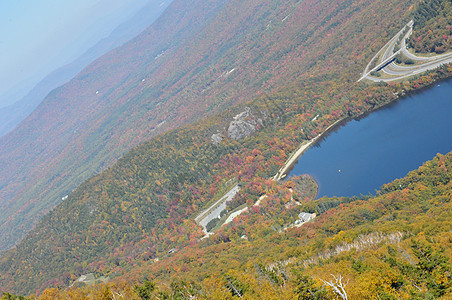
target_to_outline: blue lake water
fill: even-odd
[[[431,159],[438,153],[446,154],[452,150],[452,79],[417,94],[409,96],[375,112],[360,120],[352,120],[329,134],[305,152],[288,176],[304,174],[310,174],[316,180],[319,185],[318,197],[327,196],[347,196],[374,193],[384,184],[405,176],[410,171],[416,169],[426,161]]]

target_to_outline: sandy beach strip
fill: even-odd
[[[313,144],[331,129],[341,122],[345,120],[344,119],[340,119],[329,126],[323,131],[315,137],[307,142],[303,142],[299,147],[290,157],[285,163],[275,176],[272,179],[278,181],[285,177],[290,169],[297,161],[304,152]]]

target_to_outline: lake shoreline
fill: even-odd
[[[347,118],[343,119],[340,119],[336,121],[315,137],[310,140],[305,141],[293,152],[289,158],[280,169],[277,174],[272,179],[278,181],[285,177],[290,172],[294,165],[303,154],[307,150],[320,139],[326,134],[333,130],[336,126],[345,121],[347,121]]]
[[[384,109],[392,105],[395,105],[397,102],[405,100],[409,97],[423,92],[432,88],[436,85],[439,85],[441,82],[452,81],[452,77],[447,77],[449,78],[444,78],[422,87],[414,90],[408,91],[403,91],[402,90],[403,94],[397,95],[395,99],[377,106],[370,108],[355,116],[347,117],[337,120],[330,125],[323,131],[313,138],[309,140],[304,141],[297,147],[295,151],[291,153],[288,159],[278,171],[272,179],[276,181],[279,181],[287,176],[304,153],[307,150],[313,145],[314,145],[324,137],[328,135],[331,132],[353,120],[358,120],[362,119],[366,117],[370,114],[382,109]]]

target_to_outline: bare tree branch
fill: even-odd
[[[346,283],[342,283],[342,279],[343,277],[339,274],[337,278],[336,276],[332,274],[330,275],[334,278],[335,282],[331,281],[326,281],[322,280],[322,282],[326,285],[330,286],[336,294],[340,296],[343,300],[348,300],[347,294],[345,290]],[[348,280],[347,283],[348,285]]]

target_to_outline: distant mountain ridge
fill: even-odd
[[[37,84],[27,95],[17,102],[9,106],[0,108],[0,137],[9,132],[36,108],[43,99],[47,96],[49,92],[65,83],[71,79],[85,67],[97,58],[109,51],[121,45],[137,35],[149,26],[165,8],[169,5],[170,1],[163,2],[157,1],[151,1],[129,20],[119,26],[107,37],[101,40],[73,62],[58,69],[52,72]]]

